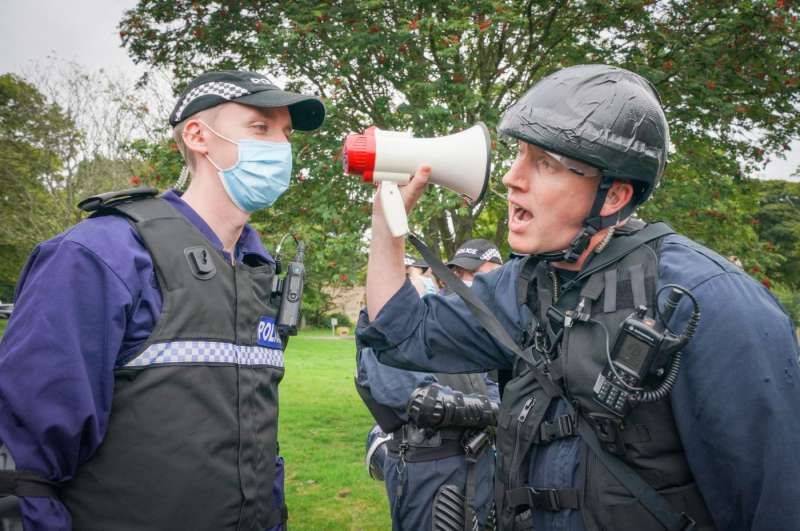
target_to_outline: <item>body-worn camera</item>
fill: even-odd
[[[280,242],[276,251],[276,272],[273,283],[273,296],[280,296],[279,310],[276,320],[276,327],[282,338],[297,335],[298,326],[300,321],[300,315],[305,276],[304,256],[305,248],[304,244],[292,235],[296,245],[296,253],[294,259],[288,262],[285,276],[281,279],[282,265],[279,252],[288,233]]]

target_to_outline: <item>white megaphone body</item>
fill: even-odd
[[[422,164],[429,164],[432,170],[428,181],[454,191],[473,203],[482,199],[489,182],[491,157],[490,136],[485,125],[480,122],[474,126],[461,132],[447,136],[431,138],[413,138],[410,132],[400,132],[384,131],[372,126],[362,134],[351,134],[346,137],[343,148],[343,166],[348,174],[362,175],[364,182],[381,181],[380,200],[391,233],[396,237],[403,236],[409,232],[405,208],[398,186],[408,183],[414,170]]]

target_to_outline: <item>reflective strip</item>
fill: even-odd
[[[266,365],[278,367],[284,367],[283,350],[256,346],[242,346],[224,342],[202,341],[176,341],[151,345],[143,352],[124,366],[127,367],[134,367],[163,364],[184,363],[222,363],[242,365]]]

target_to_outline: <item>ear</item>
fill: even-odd
[[[182,132],[182,137],[187,149],[195,155],[195,159],[200,159],[208,152],[207,137],[208,133],[199,120],[195,119],[189,119],[185,125]]]
[[[600,212],[600,216],[610,216],[616,214],[632,200],[634,193],[633,185],[627,181],[615,180],[608,192],[603,207]]]

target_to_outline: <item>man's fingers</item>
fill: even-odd
[[[431,172],[431,167],[428,165],[421,165],[415,172],[408,184],[400,188],[407,211],[411,210],[423,193],[428,182]]]

